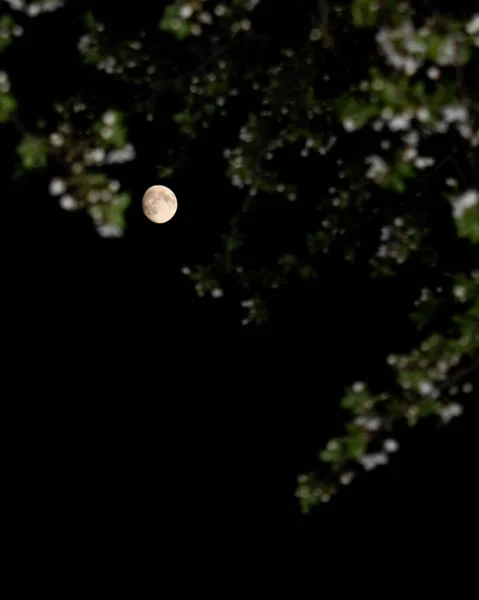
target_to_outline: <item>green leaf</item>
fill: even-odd
[[[306,280],[309,279],[315,279],[317,278],[317,274],[315,270],[312,266],[308,265],[305,265],[300,268],[298,273],[301,278]]]
[[[0,18],[0,52],[4,50],[11,44],[12,40],[12,30],[15,24],[11,16],[9,15],[5,15]]]
[[[350,457],[357,460],[358,459],[365,454],[367,446],[367,440],[365,434],[362,432],[358,432],[356,435],[352,436],[347,439],[347,450]]]
[[[15,111],[17,107],[17,103],[14,97],[9,94],[0,94],[0,123],[5,122],[9,119],[11,114]]]
[[[366,391],[358,393],[351,392],[344,397],[341,402],[341,407],[345,409],[349,410],[354,413],[362,412],[365,406],[371,399],[369,393]]]
[[[103,207],[103,213],[106,224],[112,225],[121,229],[124,229],[125,225],[125,216],[124,214],[125,210],[122,206],[113,204],[108,204]]]
[[[23,166],[27,169],[37,169],[45,167],[47,164],[48,155],[46,142],[36,137],[27,136],[23,139],[17,147],[17,152],[21,159]]]
[[[124,211],[127,209],[131,202],[131,196],[128,192],[124,192],[119,194],[115,197],[114,204],[118,207]]]
[[[456,219],[456,226],[458,231],[458,235],[462,238],[467,238],[475,244],[479,243],[479,210],[475,207],[471,207],[463,213],[463,214],[460,218]]]

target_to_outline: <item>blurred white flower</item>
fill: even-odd
[[[453,290],[454,295],[457,299],[461,301],[465,301],[467,297],[467,291],[464,285],[456,285]]]
[[[389,124],[389,128],[393,131],[397,131],[406,130],[409,128],[412,116],[411,114],[407,113],[402,113],[404,114],[397,115],[390,119]]]
[[[116,115],[114,111],[109,110],[103,114],[102,121],[105,125],[112,126],[116,121]]]
[[[362,426],[368,431],[377,431],[380,427],[382,423],[381,419],[377,417],[363,416],[358,416],[354,421],[355,424]]]
[[[346,131],[350,132],[354,131],[357,127],[356,122],[350,117],[348,117],[343,120],[343,126]]]
[[[417,149],[411,146],[410,146],[405,149],[403,156],[404,160],[407,161],[413,160],[417,155]]]
[[[75,199],[70,195],[66,194],[67,195],[63,195],[60,199],[60,206],[65,210],[69,211],[73,210],[77,208],[77,204]]]
[[[96,148],[85,152],[85,161],[89,164],[100,164],[104,161],[105,157],[105,150],[102,148]]]
[[[10,7],[14,10],[23,10],[25,6],[25,4],[24,0],[5,0]]]
[[[373,469],[377,466],[386,464],[388,461],[388,457],[386,453],[378,453],[365,455],[359,459],[360,464],[362,465],[365,470],[369,471]]]
[[[460,122],[465,122],[468,118],[468,111],[466,107],[458,104],[456,105],[447,105],[443,107],[443,111],[444,119],[447,123]]]
[[[106,162],[109,164],[120,163],[127,162],[132,160],[136,157],[136,153],[134,147],[130,144],[128,144],[122,148],[115,150],[109,152],[106,158]]]
[[[110,127],[102,127],[101,131],[100,129],[100,134],[103,139],[110,139],[113,135],[113,129]]]
[[[101,224],[97,226],[97,231],[100,237],[107,238],[119,238],[123,236],[123,230],[116,226],[109,224]]]
[[[200,22],[204,23],[205,24],[211,24],[212,22],[212,17],[210,13],[206,12],[202,12],[201,14],[200,12],[199,18]],[[223,67],[219,66],[221,67],[219,68],[225,68]]]
[[[180,17],[184,19],[188,19],[192,15],[194,11],[192,6],[188,4],[185,4],[180,7],[180,12],[179,10]]]
[[[395,439],[389,438],[384,441],[383,446],[384,450],[389,453],[393,453],[397,451],[399,449],[399,445],[397,441]]]
[[[64,143],[64,137],[59,133],[55,132],[50,135],[50,141],[53,147],[61,147]]]
[[[254,301],[253,299],[249,299],[241,302],[241,306],[245,308],[252,308],[254,305]]]
[[[191,30],[192,35],[198,36],[202,33],[202,29],[200,24],[195,23],[191,25]]]
[[[416,111],[416,115],[419,121],[422,122],[428,121],[430,117],[430,112],[428,108],[426,107],[421,107]]]
[[[35,2],[34,2],[27,6],[27,14],[32,17],[36,16],[41,13],[42,8],[40,4]]]
[[[453,202],[453,209],[455,218],[460,218],[466,210],[472,207],[477,205],[479,202],[479,192],[473,189],[470,189],[460,196],[456,198]]]
[[[215,7],[214,11],[217,16],[222,16],[226,14],[226,6],[223,4],[219,4]]]
[[[66,185],[64,181],[59,178],[55,178],[51,180],[49,187],[49,193],[53,196],[58,196],[64,193],[66,189]]]
[[[479,12],[472,17],[472,19],[467,23],[466,28],[466,32],[470,35],[474,35],[478,33],[479,33]]]
[[[354,473],[352,472],[346,472],[340,475],[340,483],[343,485],[349,485],[353,479],[354,477]]]
[[[434,393],[434,389],[435,389],[431,382],[427,381],[421,381],[419,384],[419,393],[423,396],[432,396]]]
[[[211,294],[214,299],[218,299],[222,297],[223,297],[223,290],[219,288],[214,288],[211,293]]]
[[[355,393],[359,393],[363,392],[365,388],[365,384],[363,382],[359,382],[359,381],[353,384],[352,388]]]
[[[370,164],[370,167],[365,176],[371,179],[376,179],[384,175],[388,172],[389,168],[388,164],[379,156],[373,155],[366,158],[366,163]]]
[[[431,157],[422,157],[420,156],[415,159],[414,164],[418,169],[423,169],[428,167],[434,165],[435,160]]]
[[[109,189],[114,193],[115,193],[120,190],[121,185],[119,181],[117,180],[111,180],[109,184]]]
[[[463,413],[463,408],[460,404],[456,403],[452,403],[447,405],[442,406],[439,410],[439,415],[444,423],[448,423],[452,419],[459,416]]]

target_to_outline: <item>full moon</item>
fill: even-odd
[[[167,187],[160,185],[154,185],[147,189],[142,200],[142,206],[145,216],[151,221],[155,223],[164,223],[170,220],[175,214],[177,210],[177,200],[175,194]]]

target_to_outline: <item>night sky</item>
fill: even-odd
[[[201,553],[207,539],[218,549],[247,543],[254,556],[271,541],[298,558],[319,554],[325,560],[358,557],[371,548],[379,562],[391,547],[401,555],[402,544],[420,556],[422,546],[449,554],[473,523],[472,473],[475,467],[471,410],[445,428],[431,422],[401,436],[401,450],[388,465],[364,476],[311,516],[301,516],[294,494],[297,474],[315,465],[315,454],[342,424],[336,400],[349,382],[373,376],[388,382],[384,357],[390,349],[409,349],[420,337],[406,314],[418,287],[413,270],[391,280],[378,280],[332,256],[314,285],[292,287],[274,304],[272,320],[262,328],[242,328],[239,290],[225,288],[224,299],[199,299],[180,268],[210,259],[227,224],[235,191],[225,176],[221,153],[228,131],[215,131],[189,151],[175,177],[166,183],[178,197],[177,215],[167,225],[152,225],[141,213],[141,196],[148,187],[159,183],[151,153],[163,151],[168,139],[141,120],[131,126],[138,156],[121,181],[133,194],[125,237],[118,240],[99,239],[88,216],[63,211],[48,193],[49,174],[32,174],[28,181],[12,184],[2,178],[2,201],[14,209],[14,217],[2,221],[2,231],[8,238],[8,308],[4,316],[13,364],[27,360],[27,371],[16,377],[10,401],[16,407],[11,429],[20,435],[10,456],[21,457],[28,494],[20,495],[30,527],[47,535],[49,523],[56,522],[61,539],[100,537],[120,546],[128,539],[167,545],[171,554]],[[34,55],[27,51],[16,67],[25,86],[17,95],[32,95],[32,114],[38,114],[35,90],[42,86],[41,103],[70,87],[78,86],[77,76],[85,77],[84,85],[94,85],[74,64],[68,70],[55,58],[55,40],[45,40]],[[267,245],[270,235],[288,243],[301,224],[291,227],[288,215],[276,215],[274,224],[265,219],[255,231],[260,245]],[[305,188],[315,191],[316,180],[304,181]]]

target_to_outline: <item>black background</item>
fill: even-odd
[[[468,405],[463,417],[446,428],[426,424],[400,438],[402,452],[392,457],[392,464],[366,475],[311,517],[301,516],[294,495],[297,474],[314,465],[316,451],[340,428],[341,418],[336,405],[344,386],[358,379],[388,380],[383,358],[390,352],[409,348],[419,338],[406,315],[418,289],[414,272],[406,272],[391,282],[371,281],[364,273],[338,262],[329,262],[315,289],[292,289],[276,304],[274,321],[260,330],[241,328],[238,292],[226,289],[224,300],[198,299],[180,268],[190,261],[200,262],[216,250],[217,236],[225,226],[228,210],[220,208],[235,194],[226,180],[218,180],[221,156],[210,157],[203,147],[193,151],[171,185],[179,200],[178,213],[169,224],[155,227],[141,214],[140,199],[144,189],[156,181],[149,157],[153,147],[139,145],[137,166],[124,183],[134,195],[123,240],[99,240],[87,216],[64,213],[46,193],[49,178],[39,175],[15,184],[2,183],[5,206],[14,207],[15,216],[1,225],[7,238],[4,330],[6,334],[7,407],[13,411],[5,422],[9,442],[6,456],[17,482],[12,491],[20,515],[13,520],[39,546],[77,542],[91,554],[102,554],[103,543],[119,552],[134,545],[151,560],[156,555],[205,557],[208,547],[227,564],[253,556],[269,560],[277,552],[286,562],[296,560],[305,567],[319,551],[323,564],[366,561],[367,568],[389,559],[408,575],[437,554],[435,581],[445,557],[462,555],[464,545],[473,534],[477,515],[473,484],[477,469],[473,407]],[[29,77],[23,72],[24,95],[40,86],[54,97],[74,82],[58,78],[59,65],[50,56],[57,46],[41,42],[38,54],[26,53]],[[276,229],[286,231],[287,220]]]

